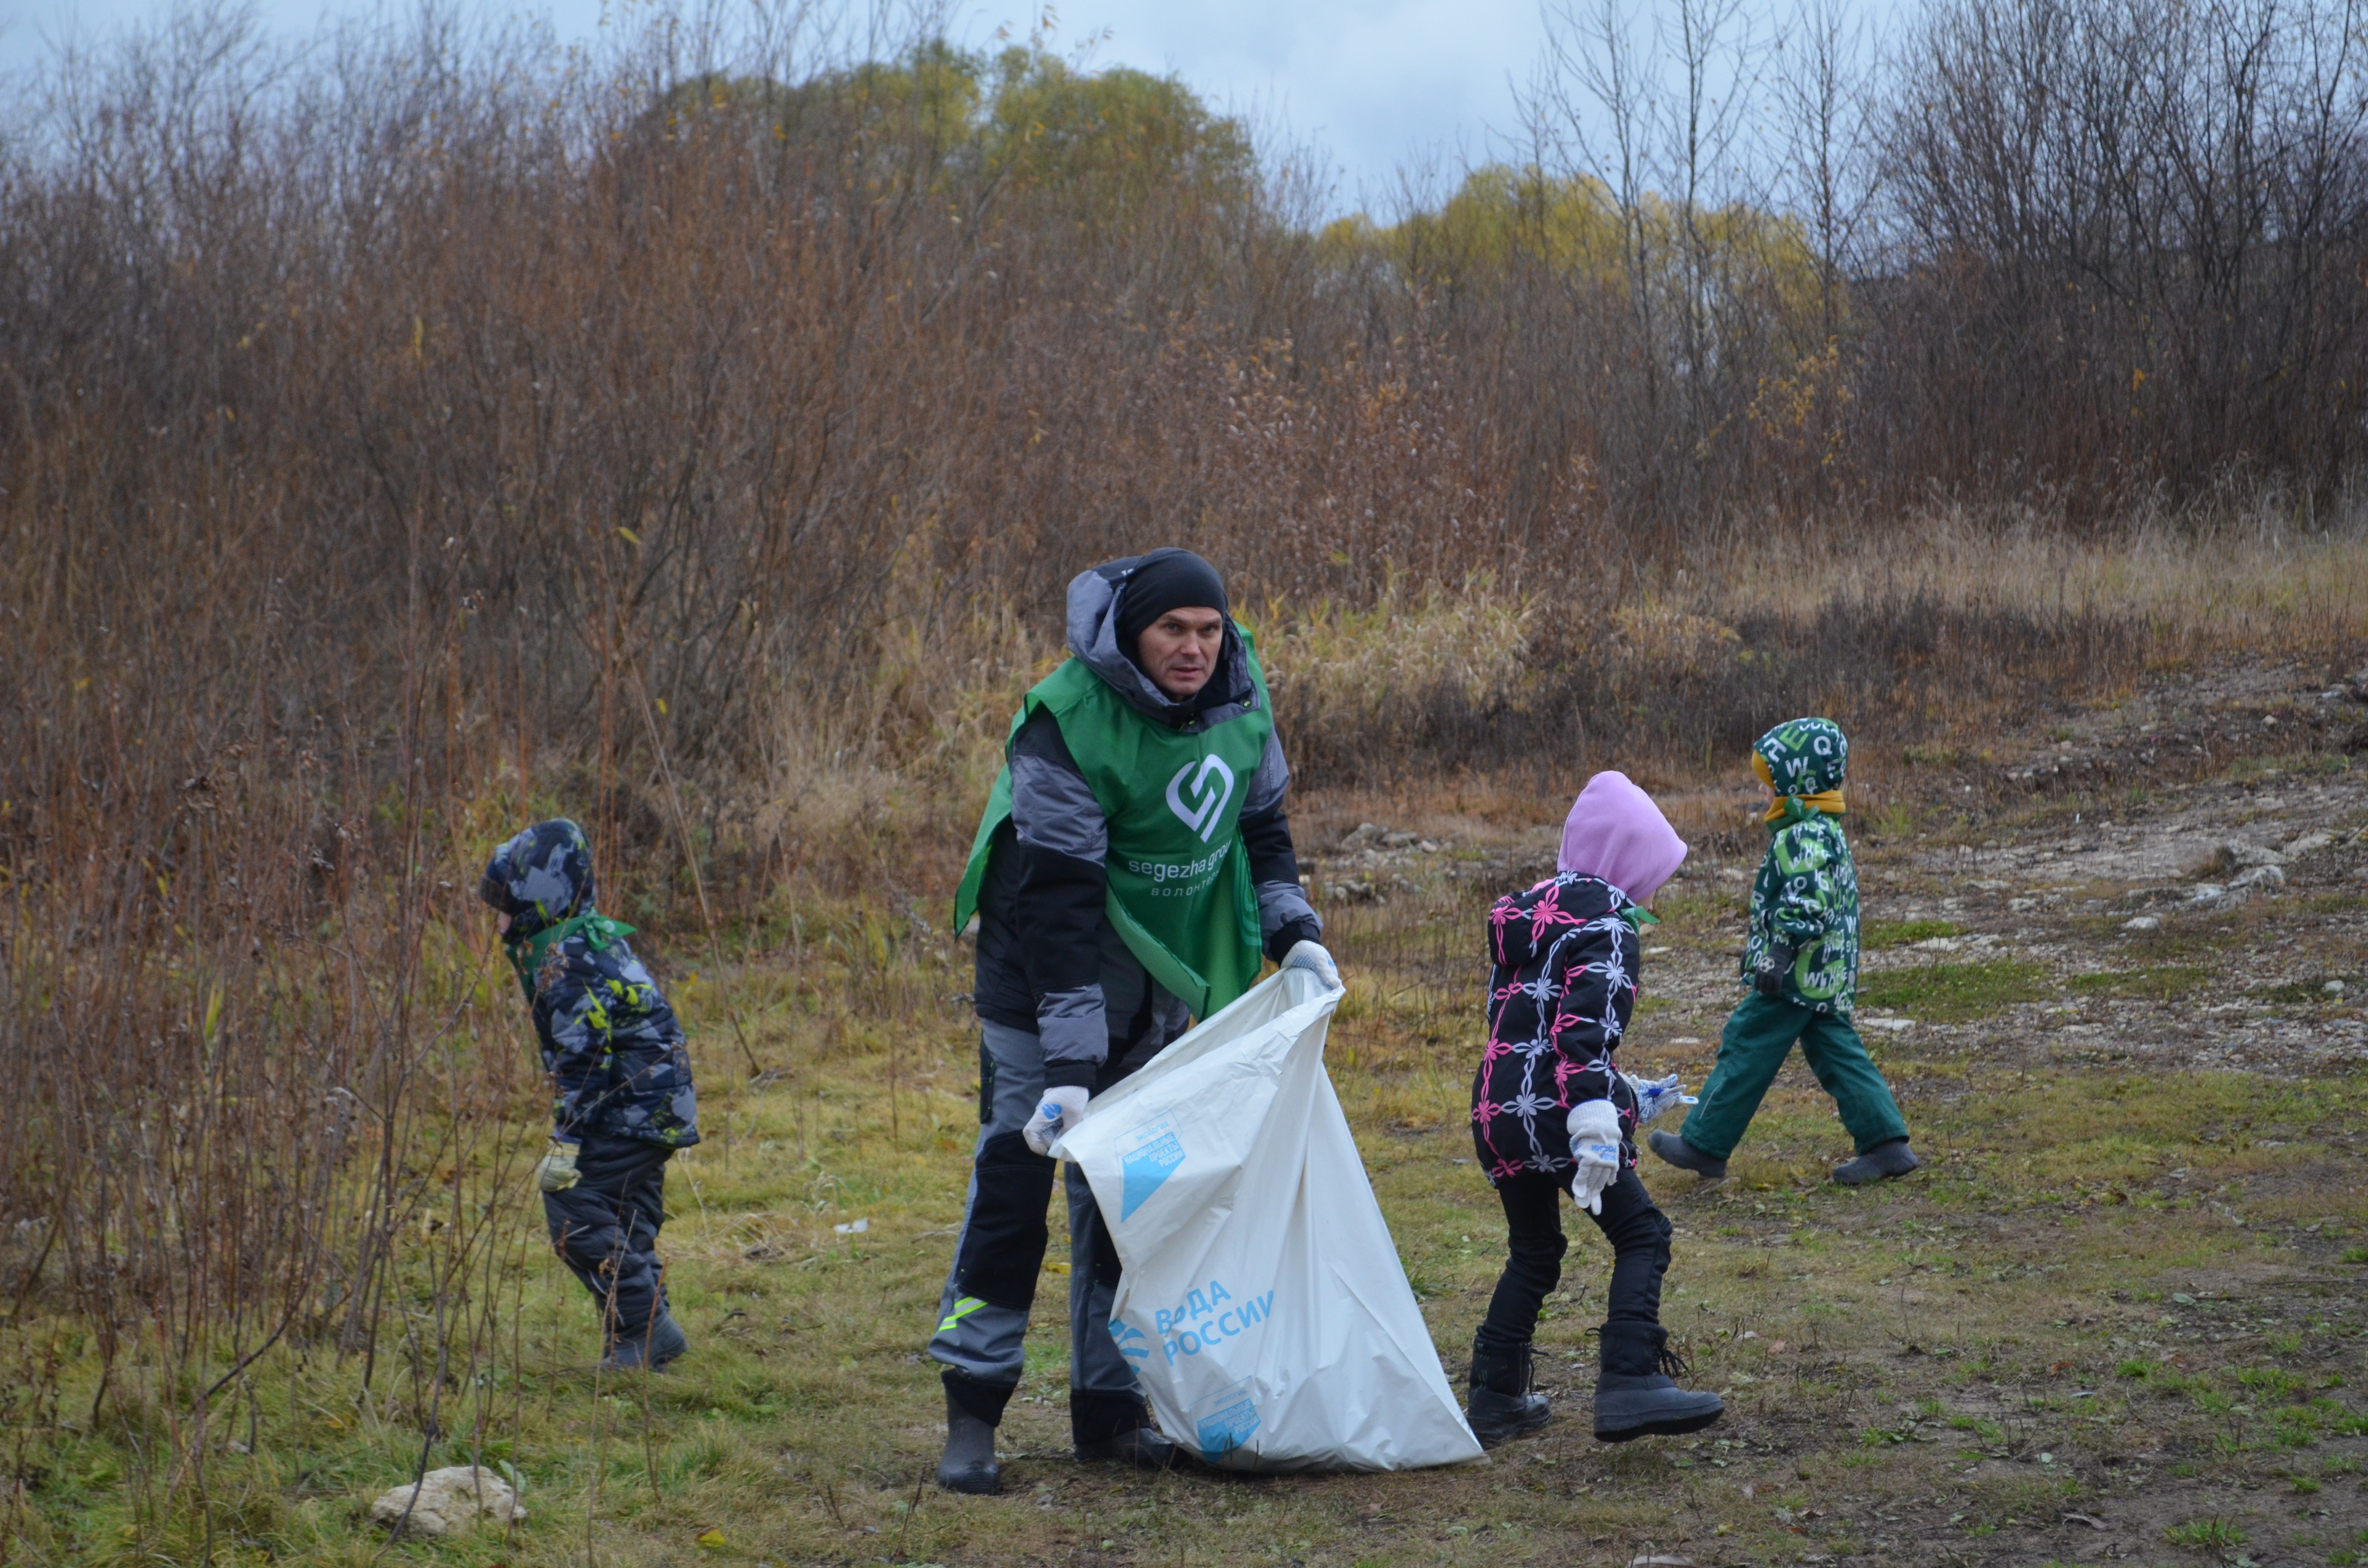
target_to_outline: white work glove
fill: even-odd
[[[1327,990],[1342,989],[1342,983],[1338,967],[1326,949],[1315,941],[1304,939],[1293,945],[1279,965],[1281,970],[1301,969],[1309,972]]]
[[[1632,1074],[1622,1074],[1637,1099],[1637,1123],[1640,1128],[1650,1123],[1672,1106],[1691,1106],[1698,1103],[1698,1096],[1685,1093],[1677,1074],[1672,1074],[1657,1080],[1642,1080]]]
[[[572,1188],[580,1180],[576,1165],[579,1144],[552,1139],[546,1153],[535,1168],[536,1185],[544,1193],[555,1193]]]
[[[1566,1125],[1577,1167],[1571,1189],[1576,1202],[1591,1214],[1601,1214],[1601,1193],[1617,1179],[1621,1167],[1622,1135],[1617,1107],[1607,1098],[1580,1103],[1569,1109]]]
[[[1048,1086],[1042,1093],[1037,1108],[1022,1130],[1023,1138],[1031,1151],[1041,1155],[1048,1153],[1053,1144],[1083,1118],[1090,1099],[1090,1091],[1080,1085]]]

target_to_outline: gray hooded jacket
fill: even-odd
[[[1041,1036],[1048,1084],[1102,1087],[1180,1033],[1187,1021],[1183,1004],[1152,980],[1106,918],[1108,833],[1105,818],[1053,717],[1041,712],[1023,726],[1010,746],[1013,813],[996,836],[981,896],[974,1005],[982,1018]],[[1201,691],[1180,702],[1167,697],[1117,644],[1118,569],[1106,567],[1079,574],[1067,592],[1068,650],[1149,720],[1180,728],[1215,725],[1240,719],[1258,701],[1238,632],[1228,623],[1217,667]],[[1271,735],[1245,794],[1238,831],[1257,890],[1266,951],[1278,960],[1299,940],[1320,938],[1322,926],[1302,890],[1285,809],[1290,773],[1279,739]]]

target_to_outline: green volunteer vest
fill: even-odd
[[[1255,983],[1262,958],[1258,902],[1237,829],[1244,797],[1273,729],[1267,687],[1247,631],[1240,632],[1257,697],[1250,711],[1209,729],[1175,730],[1144,717],[1080,660],[1070,658],[1026,695],[1006,743],[1039,710],[1050,711],[1105,817],[1108,830],[1108,916],[1118,935],[1151,975],[1202,1019],[1230,1004]],[[1008,763],[993,787],[955,902],[954,928],[962,931],[975,912],[995,832],[1012,813],[1012,785]]]

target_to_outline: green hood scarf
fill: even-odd
[[[1189,717],[1180,725],[1150,716],[1113,682],[1127,678],[1154,690],[1131,663],[1112,665],[1108,631],[1027,693],[1006,743],[1039,710],[1050,712],[1107,821],[1108,919],[1145,971],[1201,1019],[1221,1010],[1254,984],[1263,960],[1257,894],[1237,831],[1243,801],[1273,727],[1268,690],[1249,632],[1236,626],[1227,642],[1238,650],[1250,687],[1244,701],[1219,711],[1213,723]],[[991,792],[954,904],[954,929],[960,932],[975,914],[995,833],[1012,813],[1012,784],[1008,761]],[[1224,663],[1211,679],[1225,678]]]
[[[504,941],[505,951],[518,977],[530,1010],[536,999],[535,977],[551,949],[581,933],[592,949],[598,951],[617,938],[632,934],[636,928],[591,911],[542,928],[521,939]]]

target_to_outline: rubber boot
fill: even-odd
[[[1130,1395],[1072,1391],[1070,1398],[1074,1445],[1076,1459],[1085,1462],[1116,1462],[1144,1471],[1163,1471],[1177,1467],[1183,1456],[1182,1447],[1155,1428],[1141,1398]]]
[[[1832,1174],[1833,1181],[1847,1186],[1863,1185],[1881,1179],[1903,1176],[1918,1168],[1921,1163],[1910,1149],[1907,1139],[1901,1138],[1886,1142],[1836,1167]]]
[[[1660,1325],[1624,1321],[1606,1324],[1600,1332],[1603,1359],[1596,1391],[1593,1430],[1599,1441],[1616,1443],[1648,1435],[1674,1435],[1692,1432],[1713,1424],[1723,1415],[1723,1402],[1717,1394],[1679,1389],[1668,1374],[1685,1370],[1683,1361],[1667,1350],[1667,1332]]]
[[[687,1336],[670,1316],[661,1314],[644,1332],[620,1335],[600,1362],[601,1371],[661,1370],[688,1350]]]
[[[987,1417],[988,1407],[997,1418],[1010,1390],[998,1391],[949,1370],[946,1375],[948,1439],[934,1479],[939,1487],[959,1494],[991,1496],[999,1493],[999,1468],[995,1450],[996,1421]],[[957,1388],[958,1377],[964,1386]]]
[[[1514,1349],[1495,1347],[1475,1336],[1472,1357],[1467,1419],[1474,1434],[1485,1449],[1539,1429],[1550,1420],[1549,1399],[1531,1391],[1532,1357],[1531,1346],[1525,1344]]]
[[[1650,1148],[1662,1161],[1681,1169],[1695,1173],[1705,1180],[1723,1180],[1727,1174],[1727,1161],[1703,1153],[1676,1133],[1656,1130],[1649,1134],[1647,1142]]]

